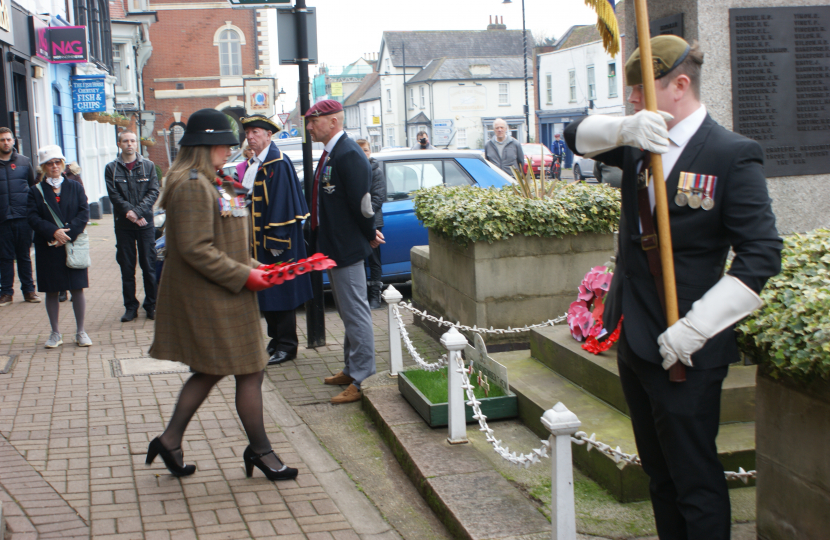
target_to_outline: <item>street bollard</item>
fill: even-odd
[[[390,377],[397,377],[399,371],[403,371],[401,340],[400,330],[394,317],[393,310],[393,305],[400,303],[403,297],[391,284],[383,293],[382,297],[387,304],[388,310],[388,327],[389,341],[390,363]]]
[[[571,452],[571,436],[576,433],[581,424],[576,415],[567,409],[562,403],[558,402],[552,409],[546,411],[541,419],[542,423],[551,434],[550,438],[552,471],[551,476],[551,508],[552,540],[576,540],[572,453]]]
[[[448,356],[448,426],[449,434],[448,441],[452,444],[468,443],[466,435],[465,396],[462,386],[463,379],[459,369],[457,359],[468,343],[467,339],[452,326],[440,339],[441,344],[449,351]]]

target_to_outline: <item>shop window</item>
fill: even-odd
[[[66,155],[64,143],[62,109],[60,88],[57,84],[53,84],[52,89],[53,114],[54,122],[54,130],[55,144],[61,147],[63,155]]]

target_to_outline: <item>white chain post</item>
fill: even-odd
[[[388,313],[388,329],[389,341],[390,363],[390,377],[397,377],[399,371],[403,370],[402,352],[400,331],[393,315],[393,306],[398,304],[403,298],[400,292],[390,285],[382,295],[383,300],[387,303]]]
[[[542,417],[541,422],[551,434],[550,438],[552,467],[551,478],[552,499],[551,506],[552,540],[576,540],[572,453],[571,452],[571,436],[576,433],[581,424],[576,415],[567,409],[563,403],[559,402],[551,409],[546,411]]]
[[[448,424],[449,434],[448,441],[452,444],[459,444],[468,442],[466,434],[465,404],[462,373],[461,375],[458,359],[468,343],[467,339],[453,327],[440,338],[441,343],[448,351]]]

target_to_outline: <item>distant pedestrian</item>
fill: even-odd
[[[243,181],[245,173],[247,170],[248,166],[252,163],[251,160],[255,155],[254,150],[249,146],[248,146],[247,141],[243,143],[242,158],[241,162],[236,165],[237,177],[237,181],[241,184]]]
[[[499,118],[494,121],[493,126],[495,137],[489,140],[485,145],[485,158],[496,165],[512,177],[512,167],[522,172],[526,165],[521,145],[516,139],[509,135],[508,126],[505,120]]]
[[[430,143],[428,134],[424,131],[419,131],[416,135],[416,142],[411,148],[411,150],[429,150],[436,149]]]
[[[158,309],[154,338],[149,354],[154,358],[173,360],[188,364],[194,372],[183,386],[171,418],[164,432],[150,443],[146,459],[149,466],[159,454],[174,477],[194,474],[196,467],[183,462],[181,443],[189,422],[215,385],[225,376],[234,374],[236,381],[236,410],[250,442],[243,455],[247,476],[257,467],[271,480],[293,479],[298,471],[283,464],[274,452],[265,430],[263,414],[262,386],[267,357],[262,340],[256,293],[270,286],[260,265],[250,257],[251,225],[250,217],[232,196],[232,182],[216,180],[215,171],[223,166],[232,146],[238,144],[227,116],[214,109],[203,109],[192,114],[180,142],[181,148],[169,171],[160,205],[167,213],[166,234],[167,253],[159,288]]]
[[[118,145],[122,153],[105,167],[105,176],[108,194],[113,207],[116,247],[116,259],[121,269],[122,291],[125,310],[120,322],[128,322],[136,319],[139,305],[136,295],[135,273],[137,252],[143,278],[145,298],[143,304],[148,319],[153,320],[155,316],[156,288],[155,264],[156,260],[153,208],[159,194],[159,186],[154,163],[144,158],[137,152],[138,142],[135,133],[128,131],[118,133]]]
[[[556,169],[558,171],[556,176],[557,180],[561,179],[561,168],[565,158],[566,152],[567,147],[564,141],[561,140],[561,135],[558,133],[554,133],[554,141],[551,147],[551,152],[555,160],[557,160],[559,165]]]
[[[81,168],[77,162],[72,162],[66,165],[66,169],[64,175],[67,179],[72,180],[77,182],[83,186],[83,181],[81,177]]]
[[[10,305],[13,301],[14,287],[14,264],[17,259],[17,269],[24,300],[28,302],[37,303],[41,300],[34,290],[30,252],[32,241],[32,232],[27,221],[27,209],[29,188],[35,184],[34,170],[28,158],[16,152],[14,148],[14,138],[10,129],[3,126],[0,130],[0,307]]]
[[[325,384],[349,386],[330,401],[334,404],[347,403],[361,399],[360,383],[376,372],[372,317],[366,294],[366,276],[364,261],[373,248],[384,242],[382,233],[375,229],[370,192],[372,177],[371,167],[362,149],[343,132],[344,111],[341,104],[335,100],[324,100],[317,103],[306,112],[307,130],[313,141],[323,143],[325,147],[314,176],[310,225],[312,247],[336,261],[337,266],[327,270],[337,310],[345,327],[344,352],[344,368],[337,374],[324,380]]]
[[[88,269],[74,269],[67,266],[66,243],[75,241],[84,230],[89,220],[89,213],[87,197],[82,186],[76,182],[65,180],[62,174],[66,164],[60,146],[50,145],[41,148],[38,152],[38,159],[44,174],[44,180],[29,190],[27,211],[28,223],[34,233],[38,290],[46,294],[45,304],[51,327],[51,334],[45,344],[46,348],[56,348],[64,343],[59,328],[59,292],[71,290],[76,324],[75,342],[79,347],[90,347],[92,343],[84,328],[86,306],[84,289],[88,288]]]
[[[371,157],[371,150],[370,143],[365,139],[357,139],[357,143],[363,150],[369,160],[372,170],[372,184],[370,189],[375,228],[378,232],[382,232],[383,222],[382,206],[387,197],[387,188],[385,176],[380,163],[375,158]],[[375,309],[382,307],[381,299],[382,279],[382,269],[380,245],[374,247],[366,262],[370,270],[370,279],[367,284],[368,288],[367,292],[370,308]]]

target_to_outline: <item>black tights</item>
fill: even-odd
[[[224,376],[218,375],[210,375],[197,372],[193,374],[183,386],[172,417],[166,429],[160,438],[162,445],[168,449],[178,449],[172,453],[179,463],[182,464],[182,454],[180,448],[184,433],[191,419],[208,395],[211,390]],[[271,444],[265,431],[263,415],[262,386],[264,371],[236,376],[236,409],[247,435],[252,452],[262,454],[271,451]],[[278,469],[283,465],[273,453],[262,458],[268,466]]]

